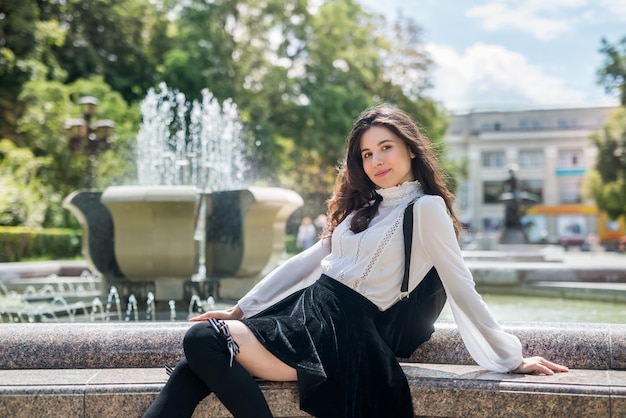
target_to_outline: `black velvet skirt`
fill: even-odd
[[[314,284],[289,296],[276,304],[252,317],[243,320],[262,344],[279,359],[297,370],[301,409],[316,417],[351,418],[413,417],[412,399],[406,378],[392,350],[385,344],[377,330],[375,322],[380,312],[375,305],[357,292],[330,277],[323,275]]]

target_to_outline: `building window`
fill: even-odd
[[[529,125],[527,121],[525,120],[521,120],[519,123],[519,128],[524,130],[529,128]]]
[[[494,130],[499,131],[502,129],[501,123],[500,122],[496,122],[495,124],[494,122]]]
[[[542,150],[524,150],[519,152],[519,162],[520,168],[543,168],[544,164],[544,154]]]
[[[583,160],[583,150],[560,150],[559,153],[559,168],[563,169],[572,168],[580,168],[584,167]]]
[[[504,185],[502,181],[484,181],[483,184],[483,203],[488,204],[499,203],[501,196],[504,191]]]
[[[559,202],[562,204],[568,204],[581,203],[582,201],[581,194],[582,176],[564,176],[558,178],[559,194]]]
[[[558,127],[561,128],[567,128],[569,125],[568,121],[563,119],[559,119],[561,120],[558,120]]]
[[[533,129],[540,129],[541,127],[541,123],[538,121],[533,121],[532,125]]]
[[[483,123],[482,122],[480,131],[491,131],[492,129],[492,125],[488,123]]]
[[[500,151],[494,152],[482,152],[482,167],[487,168],[500,168],[504,167],[505,156],[504,152]]]

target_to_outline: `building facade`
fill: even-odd
[[[462,221],[468,225],[473,232],[496,233],[502,228],[504,217],[504,205],[500,200],[511,169],[515,170],[517,180],[521,189],[534,195],[537,201],[524,225],[531,242],[562,242],[570,236],[576,240],[590,233],[598,233],[598,220],[600,215],[592,202],[583,201],[581,190],[584,174],[595,165],[597,151],[590,139],[590,135],[603,127],[613,107],[553,109],[514,111],[473,112],[452,116],[446,137],[450,159],[460,162],[465,169],[465,175],[460,181],[455,207]]]

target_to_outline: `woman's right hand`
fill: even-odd
[[[242,319],[244,315],[243,312],[237,304],[231,308],[224,310],[219,310],[209,311],[202,314],[196,317],[190,318],[189,321],[196,322],[200,322],[208,320],[210,318],[214,318],[224,320],[235,320]]]
[[[556,372],[568,372],[569,368],[565,366],[551,362],[542,357],[537,356],[537,357],[524,358],[521,364],[514,370],[509,373],[544,375],[552,375]]]

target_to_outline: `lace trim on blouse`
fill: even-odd
[[[343,244],[344,240],[343,237],[352,231],[348,230],[350,229],[346,229],[342,231],[341,236],[339,240],[339,245],[340,257],[343,258],[345,254]],[[341,281],[344,279],[345,275],[345,271],[342,271],[337,278],[337,279]],[[359,249],[360,247],[360,240],[359,242]]]
[[[366,267],[361,276],[351,284],[352,290],[357,290],[363,281],[367,279],[372,271],[384,249],[387,245],[393,235],[398,228],[403,217],[404,211],[402,211],[400,215],[396,219],[390,228],[386,232],[383,238],[380,243],[376,248],[375,251]],[[359,247],[360,250],[360,244]]]
[[[361,276],[350,284],[350,288],[357,291],[363,282],[368,279],[384,250],[397,230],[402,221],[404,213],[403,209],[409,201],[413,200],[423,195],[421,184],[417,181],[408,181],[394,187],[383,189],[377,189],[376,191],[383,199],[380,206],[386,207],[401,206],[403,210],[399,210],[395,220],[387,230],[371,256],[367,265]],[[357,249],[355,253],[355,260],[358,260],[361,253],[361,247],[364,238],[369,229],[362,232],[357,245]],[[342,280],[344,275],[342,271],[338,278]],[[344,252],[341,252],[342,257]]]
[[[418,180],[413,181],[408,181],[396,186],[383,189],[378,189],[374,191],[384,198],[381,203],[381,206],[393,206],[404,202],[408,197],[413,196],[417,197],[423,193],[422,187]]]

